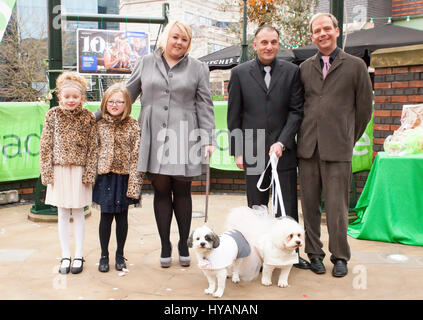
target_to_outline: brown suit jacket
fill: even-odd
[[[332,64],[327,76],[324,81],[318,54],[308,59],[300,65],[301,79],[305,91],[304,117],[298,134],[297,149],[298,158],[311,158],[317,143],[320,158],[325,161],[351,161],[353,149],[356,142],[362,135],[371,117],[373,96],[371,83],[366,66],[363,60],[339,50],[337,55]]]

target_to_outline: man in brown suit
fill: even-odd
[[[332,14],[321,13],[312,17],[310,24],[311,39],[316,45],[319,51],[316,55],[303,62],[300,67],[302,81],[305,93],[304,116],[298,135],[297,153],[299,160],[299,174],[301,190],[301,201],[306,235],[305,250],[310,260],[312,271],[318,274],[325,273],[323,244],[320,239],[321,213],[320,209],[322,193],[325,201],[326,215],[329,238],[330,259],[334,266],[332,273],[334,277],[343,277],[348,273],[347,264],[351,256],[347,238],[348,216],[348,196],[352,170],[351,166],[353,147],[364,131],[372,113],[372,88],[366,65],[362,59],[349,55],[337,46],[337,39],[340,34],[336,18]]]

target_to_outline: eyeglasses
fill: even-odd
[[[107,103],[108,106],[114,106],[114,105],[118,106],[122,106],[125,102],[126,101],[114,101],[108,100]]]

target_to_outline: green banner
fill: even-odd
[[[13,10],[16,0],[0,0],[0,41],[1,43],[6,28],[7,26]]]
[[[0,148],[1,152],[0,159],[0,181],[11,181],[39,177],[39,146],[41,133],[45,115],[49,107],[44,104],[24,103],[0,103]]]
[[[230,156],[229,153],[228,128],[227,130],[227,101],[220,101],[218,102],[214,102],[214,109],[216,132],[215,130],[216,138],[216,149],[212,156],[210,160],[210,167],[221,170],[238,171],[242,170],[236,166],[234,161],[234,157]]]
[[[352,167],[352,172],[354,173],[356,172],[370,170],[372,165],[373,151],[373,114],[372,117],[368,124],[364,133],[360,139],[357,142],[353,150]]]
[[[40,172],[39,167],[39,146],[44,118],[49,106],[45,104],[32,102],[30,103],[0,103],[0,181],[11,181],[35,178],[39,176]],[[227,120],[227,101],[214,102],[217,147],[211,159],[210,166],[215,169],[233,171],[239,171],[234,162],[233,157],[229,155]],[[372,163],[373,121],[371,121],[367,127],[366,131],[362,138],[358,141],[354,149],[353,164],[353,172],[365,170],[370,170]],[[140,110],[140,103],[133,104],[132,115],[137,120]],[[85,107],[93,112],[99,109],[99,102],[88,103]]]

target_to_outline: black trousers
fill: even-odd
[[[296,168],[290,170],[278,171],[279,181],[281,188],[286,215],[291,217],[298,221],[298,210],[297,187],[297,171]],[[269,190],[262,192],[257,188],[257,183],[261,175],[246,175],[246,185],[248,206],[251,207],[254,205],[268,205],[271,187]],[[270,165],[262,182],[261,188],[266,187],[270,184],[271,170]],[[281,216],[281,207],[278,205],[276,217]]]

